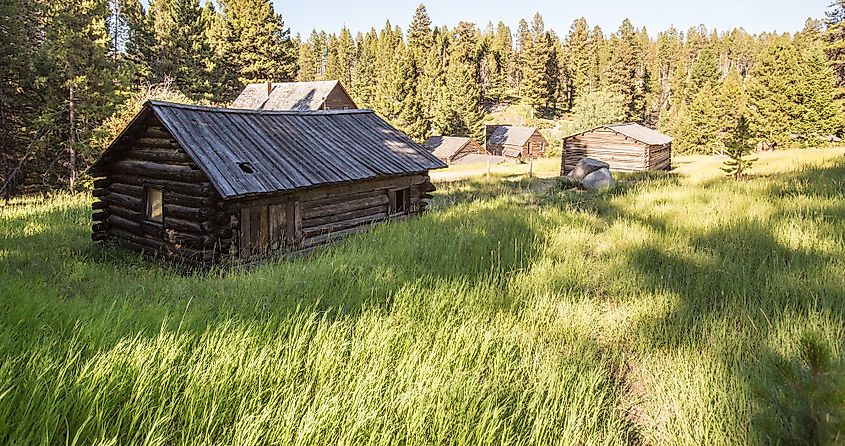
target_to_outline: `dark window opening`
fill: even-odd
[[[163,222],[163,193],[161,189],[153,188],[147,188],[145,196],[146,206],[146,220],[159,223]]]
[[[250,163],[246,162],[242,162],[238,164],[241,170],[245,173],[249,174],[253,174],[254,170]]]
[[[409,187],[404,189],[395,190],[389,192],[389,214],[392,215],[408,213],[410,205],[410,191]]]

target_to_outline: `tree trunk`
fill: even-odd
[[[72,84],[69,89],[69,126],[68,149],[69,162],[68,163],[68,181],[69,189],[73,190],[74,188],[77,176],[76,155],[76,151],[75,150],[77,142],[76,118],[75,101],[75,88]]]

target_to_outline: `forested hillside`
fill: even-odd
[[[625,20],[616,30],[602,30],[581,17],[570,24],[545,24],[539,13],[513,30],[503,23],[482,25],[462,21],[453,27],[433,25],[423,5],[419,6],[407,31],[387,23],[382,29],[354,35],[347,29],[313,32],[308,36],[291,36],[281,15],[268,0],[219,0],[213,3],[196,0],[152,0],[147,8],[138,0],[12,0],[0,4],[0,148],[0,196],[53,188],[77,188],[81,171],[99,154],[120,124],[145,96],[160,96],[183,101],[228,104],[248,81],[340,79],[360,106],[372,108],[419,141],[435,132],[479,136],[486,108],[497,103],[529,103],[539,116],[572,121],[574,130],[611,117],[644,122],[675,136],[675,151],[709,153],[738,138],[780,146],[814,145],[843,129],[841,102],[845,81],[845,1],[839,0],[822,19],[808,19],[803,31],[793,34],[750,34],[741,29],[715,30],[702,26],[683,31],[671,28],[656,33]]]

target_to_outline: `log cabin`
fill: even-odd
[[[547,144],[546,140],[536,128],[505,125],[487,125],[485,128],[485,148],[490,154],[502,156],[509,160],[522,162],[531,159],[535,159],[544,156]]]
[[[486,149],[474,140],[468,137],[440,136],[432,136],[423,143],[424,147],[430,151],[438,158],[448,164],[450,164],[470,154],[476,154],[489,155]]]
[[[561,175],[564,175],[574,168],[580,159],[587,157],[603,161],[609,164],[611,170],[626,171],[666,170],[671,169],[671,137],[637,123],[603,125],[584,132],[578,133],[564,138],[561,165]]]
[[[419,214],[425,210],[435,188],[429,180],[428,170],[446,167],[443,162],[369,110],[323,111],[257,111],[195,106],[149,101],[89,170],[94,179],[93,240],[107,242],[193,268],[205,269],[218,264],[252,263],[276,253],[301,252],[364,229],[379,221]]]
[[[353,100],[339,81],[335,80],[327,81],[275,83],[269,82],[249,84],[232,103],[230,108],[260,110],[296,110],[300,111],[313,110],[345,110],[358,108]]]

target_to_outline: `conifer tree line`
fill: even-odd
[[[818,138],[843,132],[842,105],[845,89],[845,0],[836,1],[823,19],[808,19],[803,30],[793,34],[750,34],[741,29],[720,32],[700,26],[684,31],[670,28],[654,35],[625,19],[616,30],[604,30],[580,17],[558,34],[537,14],[512,29],[503,22],[481,26],[463,21],[452,27],[433,25],[424,5],[419,5],[407,30],[387,23],[379,30],[353,33],[348,29],[293,36],[269,0],[152,0],[147,4],[137,0],[10,0],[0,4],[0,138],[0,196],[57,187],[78,187],[80,173],[101,151],[115,131],[113,114],[125,113],[126,107],[151,90],[191,102],[226,105],[249,82],[339,79],[361,108],[371,108],[418,141],[434,134],[481,136],[486,113],[494,104],[528,104],[537,116],[567,122],[573,131],[609,121],[639,121],[675,136],[674,151],[711,153],[736,144],[762,142],[779,147],[815,144]]]

